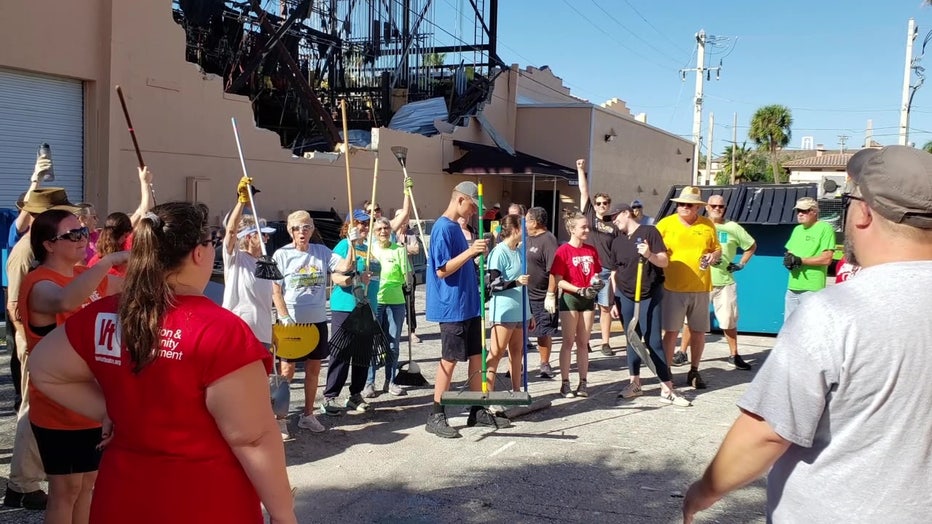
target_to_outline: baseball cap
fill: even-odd
[[[250,234],[256,233],[257,231],[266,234],[271,234],[276,232],[275,228],[270,227],[266,226],[265,220],[260,220],[258,228],[256,225],[250,226],[241,230],[237,234],[237,238],[241,239],[245,237]]]
[[[859,188],[864,199],[872,209],[891,221],[922,229],[932,229],[932,155],[922,150],[911,147],[894,145],[878,149],[863,149],[854,155],[847,164],[847,171],[855,186]]]
[[[473,203],[478,207],[478,188],[476,184],[468,181],[465,181],[460,183],[455,186],[454,191],[455,191],[464,195],[471,199]]]
[[[816,200],[810,197],[804,197],[797,200],[795,204],[794,209],[805,211],[818,207]]]
[[[636,199],[632,201],[630,205],[633,208],[641,208],[643,207],[642,202],[638,199]]]
[[[607,213],[602,216],[607,218],[612,219],[620,213],[625,211],[630,212],[632,211],[632,207],[627,204],[621,203],[614,207]]]
[[[353,212],[353,219],[360,222],[366,222],[370,220],[370,215],[361,209],[355,209]]]

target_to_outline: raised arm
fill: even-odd
[[[585,171],[586,165],[586,161],[583,159],[578,159],[576,162],[578,182],[578,185],[580,193],[580,210],[585,211],[586,207],[589,202],[590,198],[587,175]]]
[[[401,213],[397,214],[390,222],[391,230],[396,231],[402,224],[407,223],[410,217],[411,203],[410,193],[413,188],[413,179],[406,177],[404,181],[404,191],[403,204],[401,209]]]
[[[30,185],[24,197],[24,202],[28,202],[33,192],[37,189],[44,174],[52,168],[52,161],[47,158],[39,157],[36,162],[33,173],[30,180]],[[25,211],[21,210],[14,222],[13,228],[20,234],[24,234],[31,226],[33,219],[33,215]]]
[[[30,310],[40,314],[53,315],[78,309],[96,289],[112,267],[126,264],[129,257],[129,251],[120,251],[106,256],[93,266],[85,271],[65,286],[61,287],[50,281],[42,281],[37,283],[30,292],[29,301]]]
[[[134,227],[142,218],[154,205],[154,200],[152,192],[152,175],[147,166],[138,168],[138,175],[140,183],[140,202],[139,206],[130,217],[131,223]]]
[[[246,205],[249,203],[248,185],[252,184],[252,178],[248,177],[242,177],[239,182],[237,188],[237,202],[231,212],[225,225],[226,229],[226,234],[224,238],[224,249],[227,254],[231,254],[236,245],[239,223]]]

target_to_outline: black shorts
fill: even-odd
[[[558,334],[558,314],[552,314],[547,312],[544,308],[544,300],[529,300],[530,310],[535,322],[535,329],[531,330],[531,334],[538,337],[548,337]]]
[[[482,349],[482,333],[480,317],[475,317],[464,321],[456,322],[440,322],[440,329],[442,352],[442,359],[448,361],[467,361],[470,356],[481,355]]]
[[[31,424],[44,470],[47,475],[63,475],[93,472],[98,470],[102,452],[96,448],[102,440],[102,427],[79,430],[65,430],[44,428]]]
[[[330,353],[329,342],[328,326],[327,322],[313,323],[318,328],[319,336],[319,341],[317,347],[309,354],[302,358],[295,359],[281,358],[282,361],[292,363],[304,362],[308,360],[324,360],[328,358]],[[337,316],[342,314],[344,319],[348,313],[334,311],[331,316],[335,319]]]
[[[572,293],[564,292],[561,296],[559,307],[559,311],[592,311],[595,309],[596,303],[595,299],[587,299]]]

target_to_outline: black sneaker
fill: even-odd
[[[601,349],[601,354],[607,356],[612,356],[615,354],[614,353],[610,345],[611,344],[602,344]]]
[[[672,359],[672,364],[675,366],[682,366],[688,362],[688,357],[684,352],[680,351],[676,351]]]
[[[476,426],[483,427],[489,427],[497,429],[506,428],[511,426],[510,420],[506,417],[497,414],[493,414],[490,410],[482,408],[474,415],[470,415],[467,419],[467,427],[472,427]]]
[[[750,370],[751,366],[744,361],[741,356],[736,354],[736,355],[728,357],[727,362],[731,367],[741,370]]]
[[[425,428],[427,432],[434,434],[442,438],[460,438],[461,436],[458,430],[448,425],[445,413],[432,413],[428,418]]]
[[[694,369],[690,369],[690,370],[687,374],[687,384],[692,387],[696,389],[706,389],[706,385],[699,374],[698,370]]]
[[[21,493],[13,490],[7,486],[5,493],[3,504],[4,506],[14,508],[23,508],[29,510],[45,510],[47,505],[48,497],[46,493],[41,490],[37,490],[26,493]]]
[[[560,392],[561,396],[568,398],[575,398],[576,394],[571,388],[569,380],[562,381]]]
[[[588,396],[587,381],[583,379],[579,383],[575,391],[575,395],[578,397],[587,398]]]

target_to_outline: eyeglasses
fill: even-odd
[[[813,209],[801,210],[803,209],[795,209],[795,212],[798,214],[808,214],[814,211]]]
[[[367,210],[367,213],[371,214],[372,213],[377,213],[382,211],[380,207],[376,207],[376,208]]]
[[[677,207],[683,207],[692,208],[696,205],[691,203],[686,203],[678,202],[677,205]]]
[[[713,209],[724,209],[727,207],[724,205],[717,205],[709,204],[709,207]]]
[[[609,200],[605,200],[601,201],[595,201],[595,205],[598,206],[607,206],[611,204],[611,201]]]
[[[77,242],[83,239],[87,239],[89,235],[89,231],[87,227],[82,227],[80,228],[72,229],[55,237],[51,239],[50,238],[50,242],[55,242],[61,240],[67,240],[71,242]]]
[[[298,226],[293,226],[289,229],[293,232],[296,232],[301,231],[303,231],[301,232],[313,230],[314,226],[307,224]]]
[[[850,206],[851,201],[859,201],[863,202],[867,201],[864,198],[852,195],[847,193],[843,193],[841,199],[842,197],[842,205],[845,210]]]

